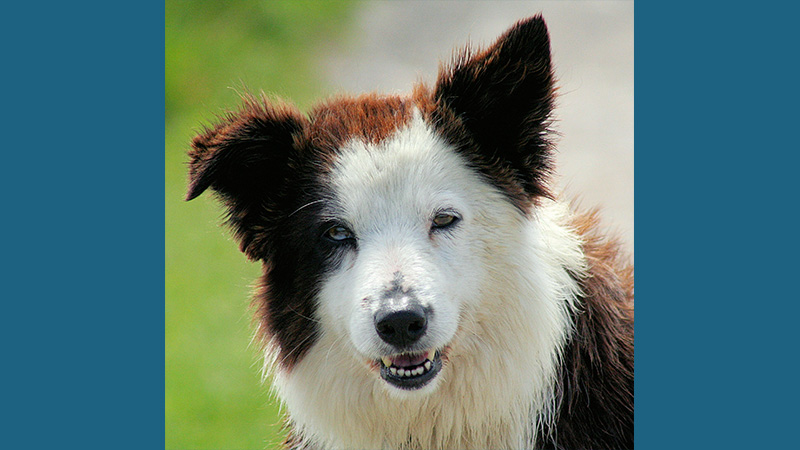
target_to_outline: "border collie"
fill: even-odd
[[[211,188],[227,209],[227,221],[244,255],[264,266],[254,298],[258,342],[263,344],[266,370],[287,413],[288,449],[610,449],[633,448],[634,300],[633,268],[613,240],[600,233],[596,213],[578,213],[552,191],[553,137],[551,113],[556,98],[548,32],[541,15],[518,22],[486,50],[459,52],[451,64],[442,68],[434,85],[417,85],[408,96],[365,95],[330,99],[304,114],[288,103],[246,94],[239,110],[225,114],[193,140],[190,154],[188,200]]]

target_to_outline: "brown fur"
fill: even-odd
[[[366,94],[355,98],[343,97],[334,99],[314,108],[310,113],[311,126],[304,137],[309,145],[331,154],[335,154],[341,146],[351,139],[356,139],[373,144],[382,141],[407,122],[411,116],[411,106],[406,98],[395,96],[381,96],[374,94]]]
[[[588,265],[588,276],[578,279],[582,292],[578,310],[573,315],[575,331],[565,350],[560,382],[561,390],[560,408],[554,429],[545,429],[539,439],[539,447],[547,449],[633,449],[634,361],[634,269],[622,252],[619,242],[601,231],[597,211],[575,216],[573,225],[584,241],[583,246]]]

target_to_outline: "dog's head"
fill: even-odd
[[[550,196],[546,184],[550,166],[550,145],[547,132],[553,101],[553,81],[547,32],[543,20],[538,16],[517,24],[486,50],[475,53],[464,51],[450,66],[442,69],[433,88],[418,86],[409,97],[364,96],[331,100],[304,115],[289,105],[248,96],[240,110],[228,114],[192,141],[188,200],[211,187],[227,207],[228,222],[247,257],[264,262],[265,272],[256,300],[263,338],[275,345],[278,368],[289,374],[321,340],[348,348],[354,359],[365,362],[358,370],[370,371],[395,393],[433,389],[459,331],[463,317],[488,294],[487,280],[503,280],[502,269],[494,262],[513,249],[504,247],[507,235],[521,232],[521,222],[540,198]]]

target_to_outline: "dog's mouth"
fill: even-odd
[[[418,353],[405,353],[397,355],[382,357],[378,363],[380,366],[380,374],[381,378],[391,385],[406,390],[413,390],[421,388],[427,384],[435,378],[441,370],[442,366],[441,352],[434,350]]]

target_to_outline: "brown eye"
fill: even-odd
[[[329,228],[325,233],[325,237],[333,241],[340,242],[350,239],[354,237],[353,233],[346,227],[339,225]]]
[[[450,227],[456,224],[460,219],[456,215],[449,213],[442,212],[435,215],[432,221],[432,229],[442,229]]]

